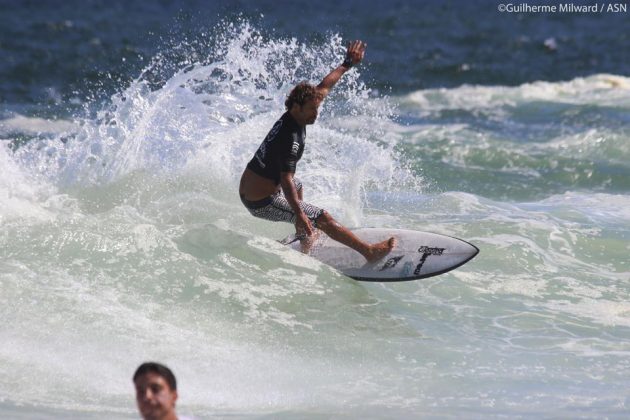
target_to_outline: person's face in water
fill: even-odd
[[[166,380],[161,376],[153,372],[149,372],[138,378],[135,382],[137,404],[141,415],[145,419],[176,419],[175,408],[175,403],[177,399],[177,391],[171,389]]]
[[[301,106],[298,105],[301,118],[304,125],[308,125],[312,124],[316,121],[318,114],[318,110],[322,100],[313,99],[307,101]]]

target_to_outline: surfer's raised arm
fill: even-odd
[[[326,96],[341,77],[341,76],[353,66],[361,62],[365,54],[365,51],[367,44],[360,40],[356,40],[348,43],[346,55],[344,62],[339,66],[327,75],[317,87],[317,90],[324,96]]]

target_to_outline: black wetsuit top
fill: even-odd
[[[259,147],[252,160],[248,163],[247,168],[259,175],[273,181],[278,185],[280,182],[280,176],[281,172],[295,172],[297,162],[301,159],[304,149],[304,143],[306,135],[305,127],[299,126],[289,112],[285,112],[280,119],[276,122]]]

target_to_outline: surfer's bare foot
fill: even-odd
[[[396,244],[396,238],[392,237],[384,241],[374,244],[370,245],[369,249],[365,256],[369,263],[375,262],[379,260],[388,254],[393,249]]]

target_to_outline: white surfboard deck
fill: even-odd
[[[386,282],[405,281],[415,280],[443,274],[464,264],[476,256],[479,251],[477,247],[461,239],[433,233],[398,229],[372,228],[362,228],[351,230],[361,239],[370,243],[380,242],[394,236],[397,240],[397,244],[391,252],[379,261],[370,263],[358,252],[333,240],[320,231],[307,253],[314,258],[336,269],[346,275],[357,280]],[[303,252],[303,245],[295,235],[291,235],[280,242],[298,251]]]

